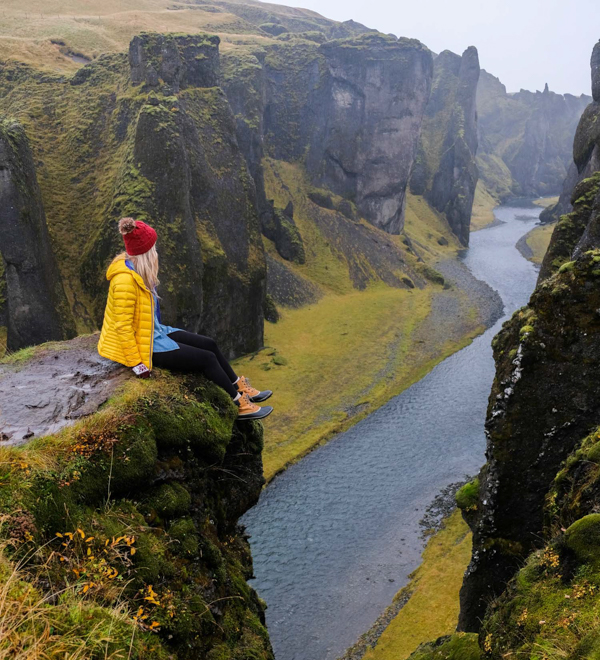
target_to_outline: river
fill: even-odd
[[[258,504],[241,519],[250,536],[256,577],[253,585],[268,605],[267,622],[277,660],[335,660],[368,629],[419,564],[423,545],[419,523],[432,499],[446,486],[478,472],[485,459],[484,420],[494,369],[490,342],[508,316],[527,302],[537,279],[537,270],[515,247],[517,241],[535,225],[541,209],[521,201],[495,209],[496,223],[471,235],[470,246],[460,257],[475,276],[499,292],[505,307],[503,318],[465,348],[440,363],[428,375],[388,403],[287,470],[265,489]]]

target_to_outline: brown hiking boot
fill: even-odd
[[[269,415],[274,409],[270,406],[260,407],[251,401],[247,394],[243,393],[238,400],[234,402],[239,408],[238,419],[245,419],[254,420],[261,419]]]
[[[251,386],[249,379],[244,376],[240,376],[236,384],[238,391],[243,394],[247,394],[251,402],[258,403],[267,400],[272,394],[271,390],[260,391]]]

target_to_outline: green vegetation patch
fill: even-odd
[[[456,502],[458,507],[462,510],[472,510],[477,508],[479,501],[479,491],[480,485],[479,478],[476,478],[471,481],[460,488],[456,494]]]
[[[257,424],[235,427],[236,410],[226,394],[202,379],[182,379],[157,371],[153,380],[128,380],[101,411],[56,435],[35,439],[21,448],[0,448],[0,583],[4,596],[0,605],[2,620],[13,622],[11,636],[25,646],[39,643],[48,657],[71,657],[69,650],[85,643],[86,658],[122,657],[139,659],[183,657],[240,658],[272,659],[260,601],[246,583],[252,572],[247,542],[236,532],[237,517],[257,499],[262,482],[258,457],[262,449],[262,428]]]
[[[485,656],[478,644],[478,638],[477,634],[461,633],[440,638],[434,642],[423,644],[410,656],[410,660],[482,660]]]

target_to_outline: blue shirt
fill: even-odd
[[[171,333],[178,331],[178,329],[161,324],[160,319],[160,305],[156,293],[153,292],[155,307],[154,332],[153,343],[153,353],[167,352],[180,349],[179,348],[178,344],[168,336]],[[135,271],[132,263],[128,260],[125,261],[128,268]]]

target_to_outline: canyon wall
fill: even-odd
[[[488,459],[477,480],[466,486],[457,499],[473,532],[473,553],[461,592],[460,632],[422,646],[410,660],[448,660],[458,658],[501,660],[508,657],[585,659],[597,657],[600,650],[600,625],[598,618],[600,571],[600,311],[600,170],[596,157],[600,143],[600,135],[593,129],[600,120],[600,44],[596,45],[592,59],[594,102],[582,116],[575,142],[575,160],[581,171],[570,198],[573,210],[558,220],[539,280],[528,305],[515,313],[493,341],[496,375],[490,397],[486,425]]]
[[[578,183],[572,196],[573,212],[561,218],[553,234],[550,248],[545,258],[539,283],[527,307],[519,311],[505,325],[493,343],[496,366],[496,376],[490,397],[486,427],[488,439],[486,464],[481,473],[476,515],[469,517],[474,537],[473,557],[461,593],[460,629],[471,631],[478,630],[490,601],[499,596],[527,556],[540,545],[545,527],[547,495],[562,464],[600,422],[600,374],[598,335],[600,301],[597,284],[600,243],[600,174],[593,160],[600,144],[600,135],[590,130],[600,118],[600,111],[596,102],[582,116],[575,143],[576,163],[597,171]],[[594,86],[599,75],[595,68]]]
[[[593,96],[585,110],[578,125],[573,146],[573,159],[563,185],[560,197],[556,205],[545,210],[542,214],[541,218],[543,222],[557,221],[564,214],[569,213],[572,209],[572,203],[571,199],[578,183],[600,168],[600,151],[598,147],[598,140],[600,133],[597,122],[600,104],[600,75],[598,71],[600,67],[600,44],[597,44],[593,52],[591,60],[592,76],[592,88]]]
[[[419,148],[410,184],[412,193],[424,195],[434,208],[444,214],[452,229],[463,245],[468,245],[469,239],[471,214],[478,174],[475,158],[478,145],[476,98],[480,70],[477,50],[472,46],[459,56],[447,50],[435,58],[432,91],[427,105],[419,142]]]
[[[263,155],[286,161],[303,160],[312,183],[342,197],[355,206],[357,212],[372,224],[390,233],[400,233],[403,227],[406,188],[412,167],[423,114],[430,90],[432,71],[431,53],[419,42],[376,33],[368,33],[361,36],[318,44],[305,40],[291,41],[265,48],[250,55],[246,52],[228,55],[224,85],[231,103],[238,115],[238,132],[257,186],[261,187],[261,162]],[[263,228],[271,238],[272,210],[262,203]]]
[[[591,99],[585,95],[577,97],[568,94],[562,95],[549,91],[547,84],[543,92],[532,92],[524,90],[513,94],[508,94],[504,85],[495,77],[486,71],[482,71],[477,93],[480,139],[477,160],[482,181],[493,195],[500,200],[513,196],[546,196],[559,194],[571,163],[573,136],[582,113]]]
[[[0,249],[2,264],[0,291],[0,304],[4,307],[7,329],[7,348],[11,350],[51,340],[60,340],[74,336],[75,328],[54,256],[30,147],[22,126],[14,120],[6,119],[0,123]]]

